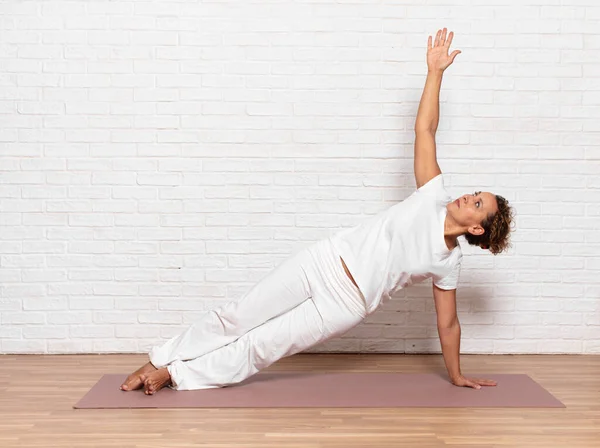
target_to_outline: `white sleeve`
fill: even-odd
[[[441,198],[447,196],[447,193],[445,189],[444,184],[443,175],[439,174],[431,179],[426,183],[416,190],[419,192],[433,196],[437,198]]]
[[[452,290],[457,289],[459,281],[461,265],[462,263],[462,256],[449,274],[443,277],[435,275],[433,277],[433,281],[434,285],[441,289],[446,290]]]

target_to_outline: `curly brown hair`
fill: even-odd
[[[489,214],[480,225],[485,229],[483,235],[475,235],[468,233],[464,236],[469,244],[479,246],[483,249],[488,249],[495,255],[504,251],[510,247],[510,233],[514,220],[514,214],[513,210],[506,199],[501,196],[495,195],[498,207],[498,211],[493,214]]]

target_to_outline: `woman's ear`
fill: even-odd
[[[468,232],[473,235],[478,236],[482,235],[484,233],[484,229],[482,226],[478,225],[474,225],[474,226],[469,227]]]

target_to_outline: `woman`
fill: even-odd
[[[495,254],[502,252],[508,245],[512,212],[505,198],[486,192],[465,195],[453,201],[447,194],[436,158],[435,135],[439,118],[439,93],[444,71],[461,51],[448,52],[454,35],[445,29],[438,31],[434,41],[429,36],[427,54],[428,74],[419,107],[415,127],[414,169],[417,189],[411,196],[358,226],[345,230],[298,253],[283,263],[258,283],[239,300],[206,313],[201,320],[176,337],[150,350],[150,361],[127,378],[120,389],[132,390],[144,387],[145,394],[153,394],[165,386],[180,390],[222,387],[238,383],[284,357],[300,352],[348,331],[373,312],[396,291],[432,277],[438,329],[444,359],[450,380],[454,385],[476,388],[496,385],[494,381],[467,378],[462,375],[459,363],[460,327],[456,312],[456,292],[462,255],[457,238],[464,235],[469,243],[489,250]]]

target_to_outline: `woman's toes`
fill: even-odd
[[[144,385],[144,391],[147,395],[150,394],[151,394],[152,389],[152,385],[150,380],[147,378],[146,377],[143,383]]]
[[[138,376],[134,375],[130,375],[121,386],[121,390],[127,391],[132,390],[133,390],[140,387],[141,383]]]

